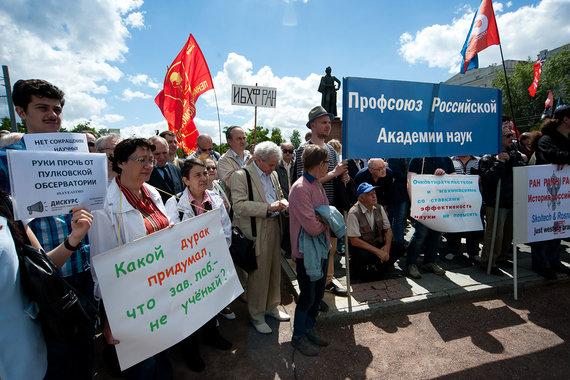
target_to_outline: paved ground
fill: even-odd
[[[177,379],[199,378],[210,379],[318,379],[452,378],[570,378],[570,283],[565,275],[556,282],[545,282],[530,271],[528,247],[521,246],[520,269],[521,288],[518,301],[513,300],[512,279],[507,273],[504,277],[488,276],[476,268],[452,262],[442,262],[449,272],[445,278],[429,274],[416,282],[396,274],[387,280],[353,286],[353,305],[358,312],[348,314],[347,299],[325,294],[331,310],[320,317],[318,329],[324,338],[332,342],[317,358],[308,358],[294,352],[290,343],[292,330],[290,322],[281,323],[267,318],[274,331],[271,335],[260,335],[248,322],[246,305],[237,299],[231,306],[238,316],[236,321],[221,320],[221,333],[235,344],[232,352],[221,352],[209,347],[202,347],[202,354],[207,364],[206,370],[199,374],[189,371],[184,362],[185,352],[174,349],[170,354]],[[284,281],[282,299],[285,310],[293,316],[295,289]],[[113,379],[99,354],[97,379]],[[564,258],[567,262],[570,255],[570,245],[566,242]],[[510,274],[512,266],[508,264],[502,267]],[[343,275],[342,265],[336,274]]]
[[[290,344],[291,328],[289,323],[269,322],[276,331],[270,335],[260,335],[246,322],[246,306],[237,300],[234,306],[239,318],[234,321],[222,321],[221,330],[235,345],[233,352],[221,352],[206,346],[201,351],[207,363],[206,371],[196,374],[186,369],[183,361],[184,353],[175,351],[172,355],[177,379],[197,378],[210,379],[337,379],[434,378],[438,377],[461,378],[567,378],[570,371],[570,296],[570,284],[566,282],[546,285],[524,291],[519,301],[513,301],[511,295],[447,303],[425,308],[409,313],[396,313],[384,314],[377,312],[364,318],[339,318],[319,321],[319,330],[323,337],[331,341],[331,346],[322,349],[319,358],[308,358],[294,352]],[[285,309],[292,314],[294,308],[294,301],[290,297],[285,299]],[[107,379],[111,377],[101,372],[97,379]]]

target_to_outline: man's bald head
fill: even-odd
[[[372,176],[374,180],[375,181],[376,181],[380,178],[386,176],[386,172],[387,166],[384,160],[380,158],[372,158],[368,160],[368,169]]]

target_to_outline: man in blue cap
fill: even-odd
[[[367,182],[362,182],[357,189],[358,202],[349,210],[347,221],[347,232],[351,257],[350,267],[351,273],[358,281],[373,281],[378,279],[393,267],[401,252],[395,252],[391,249],[393,236],[388,217],[384,209],[378,202],[375,187]]]

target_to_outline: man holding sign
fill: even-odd
[[[63,243],[67,249],[74,252],[60,270],[65,280],[69,283],[87,300],[91,299],[93,294],[93,283],[90,275],[89,250],[89,245],[86,238],[74,246],[68,239],[71,232],[72,214],[68,213],[64,215],[38,218],[29,221],[28,225],[37,237],[40,244],[47,251],[51,251]],[[14,85],[12,96],[16,111],[22,120],[29,134],[58,132],[61,126],[63,108],[65,101],[63,92],[51,83],[38,79],[18,80]],[[65,342],[53,341],[46,335],[46,342],[49,359],[47,377],[60,378],[90,378],[92,374],[93,343],[92,334],[87,335],[73,342]],[[10,192],[9,175],[6,150],[27,150],[23,139],[0,151],[0,188]]]

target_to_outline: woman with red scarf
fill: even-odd
[[[94,211],[93,224],[89,234],[92,257],[99,254],[165,228],[171,224],[158,192],[155,188],[145,183],[149,178],[155,164],[155,160],[152,153],[153,146],[145,139],[137,138],[131,138],[122,141],[115,147],[112,159],[113,169],[119,175],[113,179],[108,187],[103,209]],[[172,379],[172,368],[164,351],[124,371],[123,376],[128,379]],[[115,345],[119,343],[113,336],[106,317],[103,311],[103,333],[108,344]],[[101,299],[100,291],[95,273],[92,266],[92,272],[95,284],[95,298]]]

